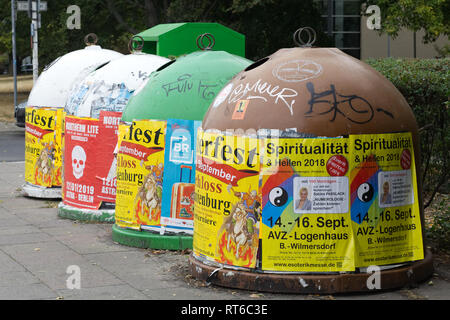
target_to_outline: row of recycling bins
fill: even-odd
[[[63,55],[43,71],[30,94],[26,111],[25,162],[25,195],[40,198],[63,198],[57,210],[60,217],[88,221],[113,222],[113,239],[122,244],[139,247],[176,250],[194,248],[190,259],[193,275],[210,280],[214,274],[219,285],[283,292],[329,292],[366,291],[367,268],[376,265],[386,272],[394,270],[394,280],[387,281],[384,288],[405,285],[404,275],[413,270],[422,279],[431,273],[430,255],[424,248],[422,229],[421,187],[417,180],[419,158],[417,125],[410,107],[391,83],[367,65],[334,48],[286,48],[256,62],[222,51],[205,50],[193,52],[173,60],[137,51],[125,55],[90,44],[86,48]],[[234,283],[229,273],[220,273],[227,270],[238,276]],[[353,275],[352,280],[345,280],[342,275]]]

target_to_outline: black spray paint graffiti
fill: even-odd
[[[370,103],[365,99],[356,95],[342,95],[336,92],[334,84],[330,84],[330,90],[324,90],[326,91],[316,93],[312,82],[307,82],[306,86],[311,95],[311,98],[308,102],[310,108],[305,114],[306,117],[313,117],[319,115],[332,114],[331,122],[335,121],[338,114],[340,114],[353,123],[362,124],[370,122],[374,116],[374,109]],[[394,115],[388,111],[382,108],[377,108],[375,112],[382,112],[386,115],[394,119]]]
[[[131,74],[134,78],[135,77],[137,76],[138,79],[144,80],[149,77],[149,76],[148,72],[139,70],[137,73],[137,75],[133,72],[131,72]]]
[[[171,94],[178,93],[182,94],[190,91],[194,88],[197,88],[197,92],[200,97],[204,99],[209,100],[214,98],[216,94],[216,89],[219,88],[217,83],[214,84],[208,83],[202,80],[193,80],[191,74],[184,74],[179,76],[176,81],[171,82],[161,85],[165,92],[167,97]]]

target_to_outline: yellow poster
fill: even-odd
[[[56,110],[56,123],[54,139],[54,169],[53,182],[53,186],[62,186],[63,174],[63,147],[64,143],[63,139],[64,123],[64,118],[65,114],[64,109],[60,108]]]
[[[345,138],[283,138],[279,139],[262,139],[263,152],[261,176],[262,180],[262,221],[261,225],[262,269],[269,271],[312,272],[334,272],[354,270],[354,249],[349,206],[349,141]]]
[[[203,132],[200,128],[197,138],[195,201],[193,250],[195,255],[200,256],[212,261],[230,265],[254,268],[256,264],[259,241],[259,234],[261,210],[261,202],[258,184],[260,167],[259,158],[259,141],[255,138],[218,134]]]
[[[117,191],[115,215],[115,221],[118,226],[139,229],[141,225],[154,226],[160,226],[162,191],[164,154],[166,127],[166,121],[146,120],[141,120],[137,121],[133,121],[131,125],[120,124],[119,129],[119,147],[117,155]]]
[[[25,114],[25,181],[32,184],[46,187],[61,186],[62,174],[61,132],[63,116],[63,110],[60,108],[49,108],[27,107]]]
[[[359,135],[349,136],[352,153],[349,159],[351,168],[350,177],[351,207],[352,225],[355,238],[355,258],[357,267],[364,267],[372,265],[383,265],[423,259],[422,235],[418,200],[416,171],[412,138],[410,133],[397,133],[393,134]]]

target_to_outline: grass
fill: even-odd
[[[31,91],[33,84],[33,79],[32,75],[19,75],[17,78],[17,91],[21,93],[28,93]],[[0,92],[1,94],[8,93],[13,93],[14,88],[13,77],[8,75],[1,75],[0,78]]]
[[[0,121],[9,122],[15,122],[14,115],[14,85],[12,76],[5,76],[1,75],[0,78]],[[19,75],[17,78],[17,104],[27,99],[33,85],[33,80],[32,75]]]

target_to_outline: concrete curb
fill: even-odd
[[[53,187],[51,188],[34,185],[27,182],[22,186],[22,189],[23,195],[34,198],[53,199],[61,199],[61,187]]]
[[[151,249],[174,250],[179,250],[192,249],[192,236],[184,235],[162,235],[146,231],[140,231],[122,228],[114,224],[112,228],[112,240],[120,244],[132,247]]]
[[[105,222],[114,223],[115,219],[115,209],[102,209],[98,210],[82,209],[67,205],[62,202],[60,202],[58,206],[58,215],[59,217],[68,219],[75,220],[90,222]]]

